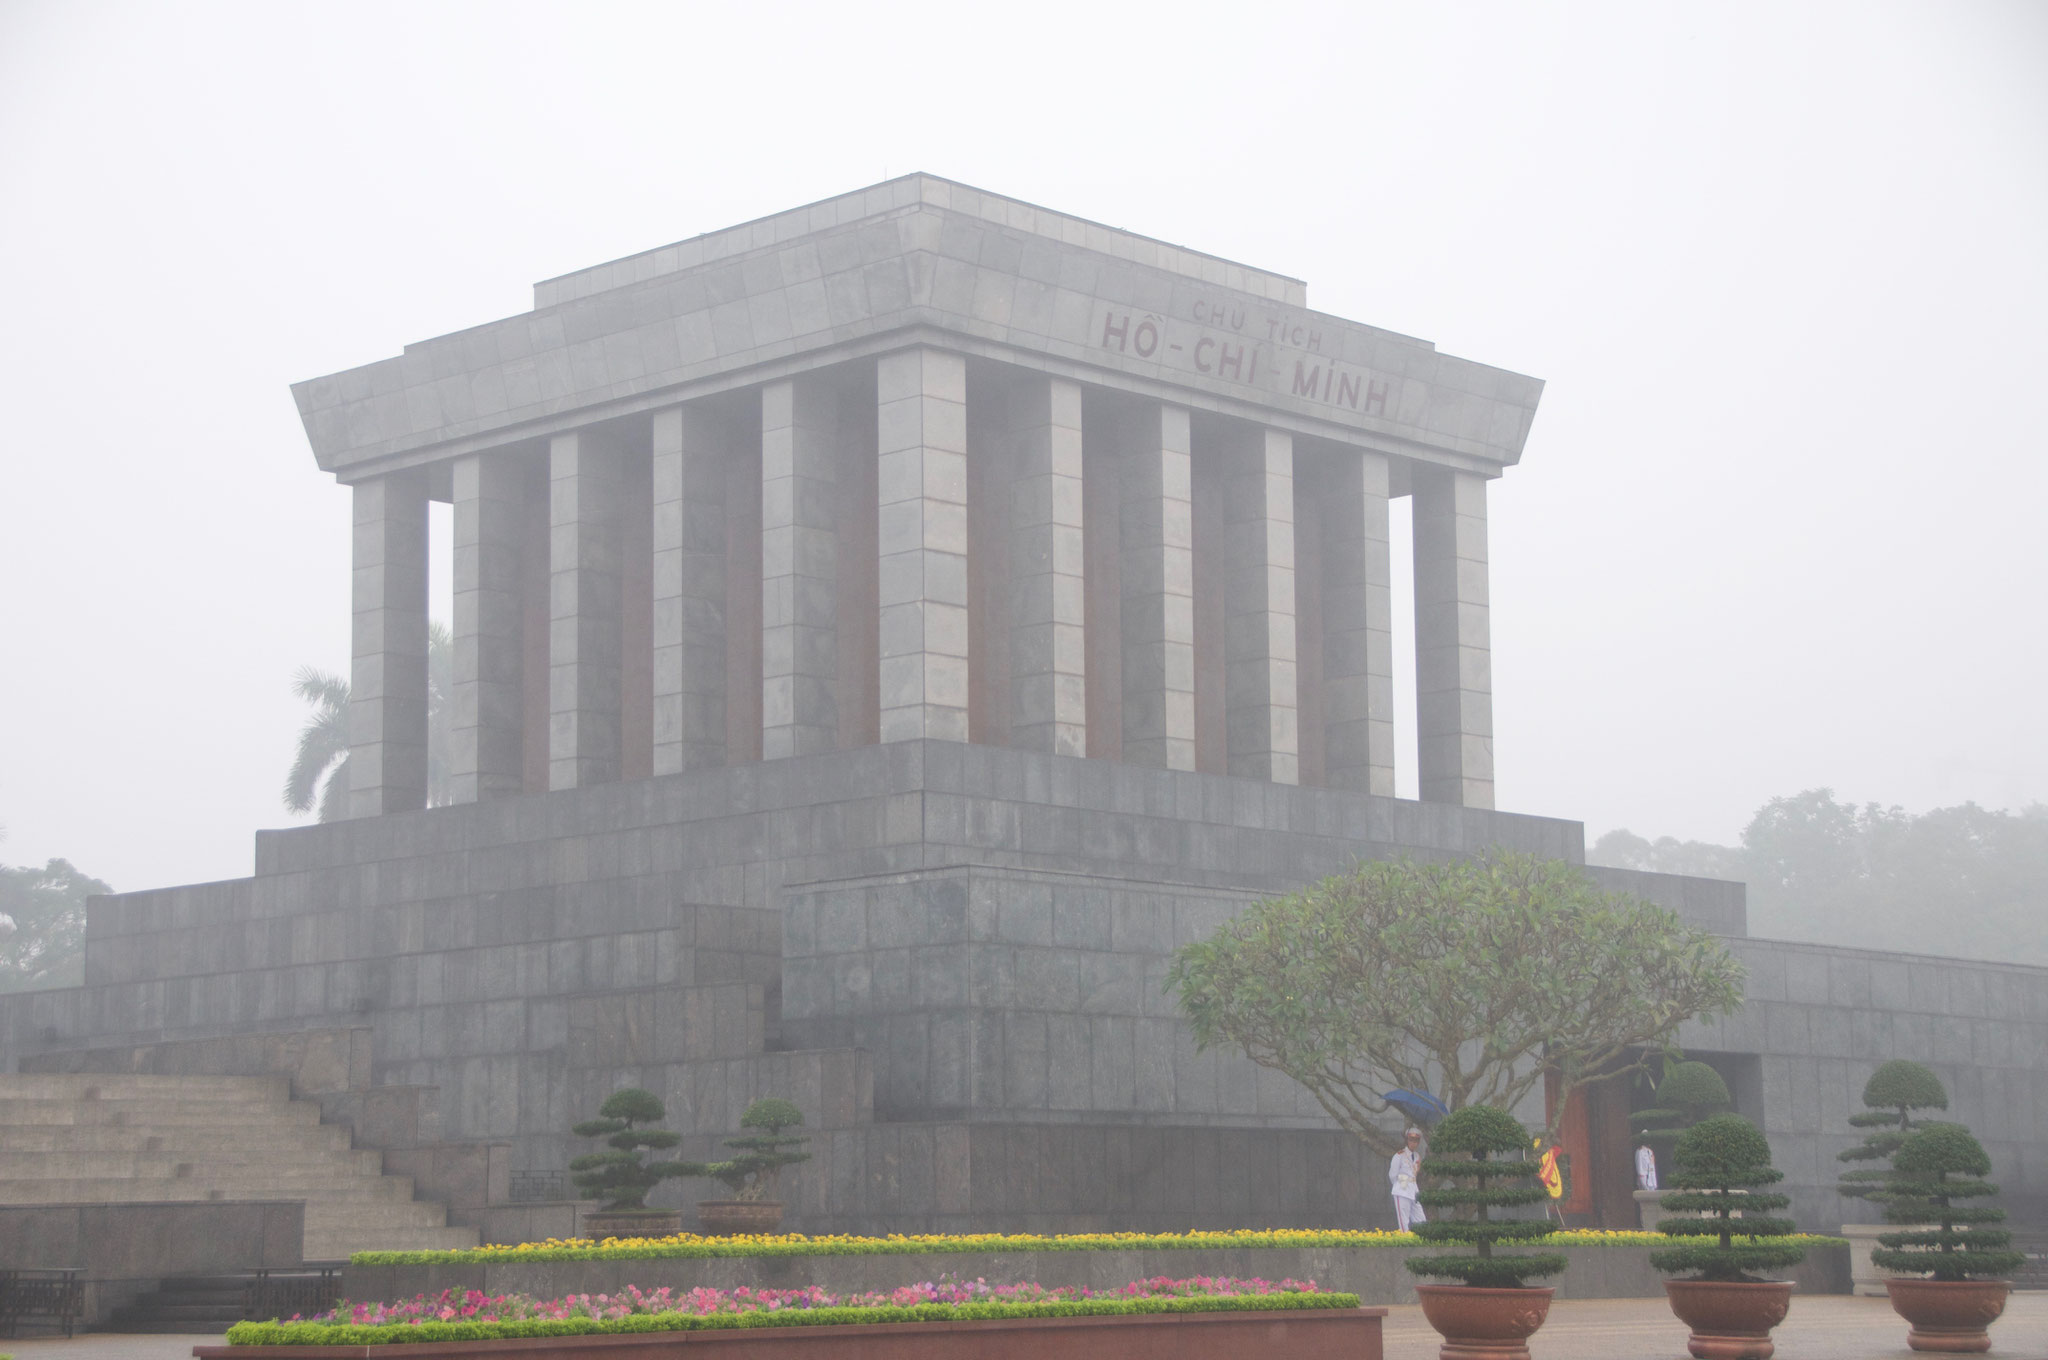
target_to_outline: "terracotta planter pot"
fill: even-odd
[[[895,1324],[765,1327],[709,1331],[362,1346],[306,1347],[195,1346],[192,1354],[202,1360],[673,1360],[678,1354],[710,1360],[958,1360],[1036,1360],[1055,1355],[1067,1360],[1383,1360],[1381,1329],[1385,1308],[1142,1315]]]
[[[697,1209],[700,1228],[705,1235],[767,1234],[775,1232],[781,1221],[784,1206],[780,1202],[764,1201],[727,1200],[698,1202]]]
[[[1688,1352],[1699,1360],[1768,1360],[1775,1352],[1769,1332],[1787,1316],[1794,1285],[1788,1281],[1734,1282],[1695,1280],[1668,1280],[1665,1287],[1672,1312],[1689,1327]]]
[[[1460,1285],[1416,1285],[1416,1291],[1425,1318],[1444,1339],[1439,1360],[1531,1360],[1526,1340],[1543,1325],[1555,1290],[1551,1288],[1489,1288]]]
[[[585,1214],[582,1219],[582,1234],[589,1239],[659,1237],[670,1236],[681,1232],[681,1211],[645,1210],[623,1210],[619,1211],[597,1211]]]
[[[2003,1313],[2010,1289],[2008,1280],[1944,1281],[1910,1277],[1893,1277],[1884,1281],[1893,1309],[1910,1324],[1907,1345],[1915,1351],[1954,1353],[1983,1353],[1991,1348],[1987,1327]]]

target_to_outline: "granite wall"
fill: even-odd
[[[442,1141],[508,1144],[511,1170],[555,1170],[586,1145],[566,1131],[620,1084],[644,1085],[664,1095],[690,1156],[710,1155],[753,1097],[786,1094],[809,1115],[817,1158],[792,1178],[792,1221],[810,1229],[1195,1225],[1239,1222],[1376,1223],[1388,1216],[1376,1170],[1291,1083],[1236,1056],[1195,1053],[1161,986],[1169,953],[1259,897],[1321,877],[1362,856],[1467,854],[1494,843],[1579,862],[1584,843],[1577,823],[950,742],[908,742],[259,835],[252,878],[95,900],[89,915],[85,987],[0,997],[0,1060],[58,1067],[83,1050],[137,1051],[180,1040],[232,1067],[249,1037],[363,1029],[369,1049],[321,1061],[368,1065],[372,1087],[414,1087]],[[1742,1014],[1684,1034],[1693,1048],[1758,1057],[1761,1113],[1810,1226],[1833,1226],[1832,1152],[1852,1141],[1844,1119],[1865,1075],[1884,1056],[1932,1061],[1957,1096],[1953,1114],[1982,1133],[2018,1206],[2035,1206],[2048,1188],[2048,971],[1736,939],[1754,981]],[[1742,926],[1741,886],[1596,870],[1603,883],[1656,897],[1697,923],[1732,934]],[[679,1203],[709,1187],[669,1185],[660,1198]]]

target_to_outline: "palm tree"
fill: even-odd
[[[305,666],[294,677],[294,690],[315,709],[302,730],[284,791],[284,802],[289,811],[302,814],[316,809],[319,822],[337,821],[346,815],[349,681],[333,674]],[[447,627],[435,620],[428,627],[428,806],[440,806],[447,802],[448,739],[446,710],[452,689],[452,641]]]

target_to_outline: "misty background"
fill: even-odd
[[[919,169],[1308,280],[1310,305],[1548,381],[1523,461],[1491,489],[1492,628],[1500,807],[1583,820],[1604,861],[1750,879],[1755,933],[1980,954],[2048,911],[2048,629],[2048,408],[2048,6],[2031,3],[1726,5],[836,6],[345,4],[161,6],[0,1],[0,822],[13,911],[105,881],[125,890],[248,874],[253,828],[292,823],[279,797],[309,707],[292,689],[302,666],[348,674],[348,493],[316,470],[286,387],[530,306],[533,281]],[[435,615],[448,618],[447,508],[437,507]],[[1414,795],[1412,713],[1402,727],[1403,794]]]

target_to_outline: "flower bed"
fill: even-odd
[[[843,1235],[811,1237],[800,1234],[707,1236],[686,1233],[660,1238],[612,1238],[597,1242],[580,1239],[489,1245],[471,1249],[435,1251],[364,1251],[351,1256],[351,1265],[432,1265],[481,1263],[746,1257],[901,1255],[948,1253],[1179,1250],[1230,1248],[1412,1248],[1421,1245],[1414,1234],[1379,1230],[1303,1229],[1239,1229],[1177,1233],[1003,1234],[893,1234],[882,1237]],[[1557,1247],[1662,1247],[1669,1240],[1654,1232],[1570,1230],[1538,1239],[1537,1245]],[[1801,1234],[1792,1240],[1810,1246],[1845,1246],[1843,1239]]]
[[[841,1296],[817,1288],[645,1289],[629,1286],[608,1294],[540,1298],[455,1290],[391,1305],[345,1305],[320,1319],[238,1324],[227,1332],[228,1345],[194,1347],[198,1360],[364,1360],[382,1353],[422,1360],[632,1360],[671,1360],[678,1347],[714,1346],[718,1360],[948,1360],[966,1353],[988,1360],[1034,1360],[1051,1353],[1073,1360],[1381,1360],[1381,1308],[1360,1308],[1354,1294],[1320,1291],[1310,1282],[1196,1276],[1140,1280],[1106,1291],[949,1280]]]
[[[225,1335],[230,1347],[360,1346],[804,1326],[1335,1309],[1358,1310],[1356,1295],[1321,1291],[1311,1282],[1199,1276],[1176,1280],[1157,1276],[1102,1294],[1083,1288],[1047,1288],[1034,1284],[992,1286],[982,1280],[911,1284],[886,1292],[835,1295],[821,1289],[623,1289],[615,1293],[570,1295],[554,1300],[453,1290],[389,1304],[341,1304],[332,1312],[301,1320],[236,1323]]]

